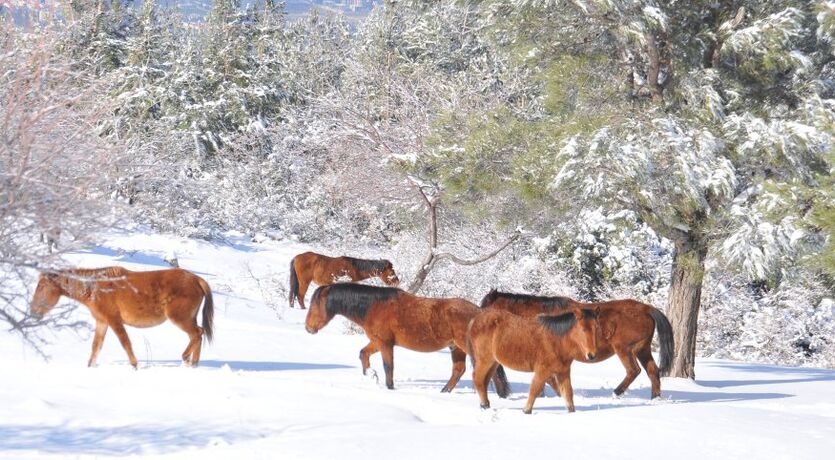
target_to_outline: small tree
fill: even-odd
[[[32,280],[32,270],[56,263],[57,252],[52,254],[50,245],[39,241],[41,233],[56,239],[59,253],[86,240],[92,232],[113,221],[106,202],[114,171],[118,165],[116,150],[98,135],[96,125],[105,109],[94,103],[102,85],[100,81],[87,78],[56,56],[56,37],[46,32],[35,37],[23,34],[12,28],[6,28],[0,35],[0,287],[0,321],[6,323],[39,351],[44,341],[36,326],[41,324],[27,314],[27,292]],[[52,327],[79,327],[81,323],[69,321],[65,311],[45,320]]]

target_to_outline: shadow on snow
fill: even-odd
[[[703,386],[717,388],[758,385],[804,383],[805,382],[835,381],[835,371],[825,369],[794,367],[784,367],[772,365],[739,363],[708,363],[707,366],[743,372],[750,374],[764,374],[762,379],[715,380],[705,380],[697,379],[696,383]],[[775,378],[775,376],[785,376],[789,378]]]
[[[186,426],[155,425],[134,425],[109,427],[72,427],[65,425],[52,426],[30,425],[0,425],[0,451],[28,450],[46,453],[69,455],[130,455],[167,452],[192,447],[202,447],[216,443],[233,443],[241,440],[254,438],[264,435],[256,432],[238,433],[229,430],[229,427],[192,425]]]
[[[289,362],[247,361],[202,360],[201,360],[198,367],[203,368],[220,368],[227,366],[232,370],[261,372],[268,371],[322,370],[341,369],[349,369],[357,367],[339,364],[321,363]],[[148,362],[148,367],[178,367],[183,365],[181,361],[175,360],[157,360]]]

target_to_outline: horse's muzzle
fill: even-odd
[[[312,334],[316,334],[318,331],[317,329],[311,328],[312,327],[306,325],[305,328],[308,333]]]
[[[595,354],[590,352],[591,353],[587,353],[587,359],[589,360],[593,360],[595,358]]]

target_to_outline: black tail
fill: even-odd
[[[289,292],[289,307],[292,309],[294,306],[294,299],[298,296],[299,288],[299,284],[298,279],[294,265],[295,257],[290,261],[290,274],[289,283],[290,287]]]
[[[650,314],[654,321],[658,332],[660,347],[660,356],[659,371],[662,376],[668,375],[671,367],[674,350],[674,339],[671,325],[664,313],[655,307],[651,307]]]
[[[493,287],[483,298],[479,306],[482,309],[487,308],[490,304],[494,302],[498,296],[498,291]]]
[[[204,293],[204,301],[202,319],[202,327],[208,343],[211,343],[213,338],[213,298],[211,289],[207,282],[201,278],[198,277],[199,284]]]
[[[513,392],[511,392],[508,380],[504,369],[502,365],[498,365],[496,369],[495,373],[493,377],[493,381],[497,394],[501,398],[505,399]]]

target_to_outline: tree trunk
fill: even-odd
[[[695,242],[689,241],[676,241],[675,246],[675,251],[673,262],[671,284],[668,297],[667,314],[673,329],[675,344],[675,351],[670,376],[696,379],[694,370],[698,316],[700,307],[702,286],[707,249]]]

